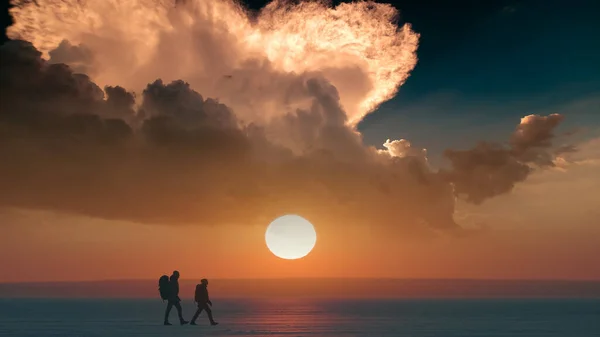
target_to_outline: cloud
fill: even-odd
[[[409,231],[461,229],[453,218],[456,194],[476,203],[508,191],[527,177],[533,165],[549,166],[551,132],[557,123],[557,117],[527,117],[518,128],[509,147],[482,143],[472,150],[446,152],[453,167],[440,173],[429,168],[425,151],[414,149],[407,140],[390,140],[379,150],[365,145],[353,124],[395,93],[415,65],[418,36],[407,26],[400,29],[392,22],[397,11],[388,5],[365,3],[343,4],[334,9],[317,2],[288,6],[279,1],[265,8],[252,22],[243,9],[230,2],[187,2],[178,7],[150,6],[145,2],[111,2],[49,2],[43,11],[27,2],[13,9],[16,22],[9,34],[28,38],[32,43],[14,39],[1,47],[0,157],[6,159],[0,169],[0,207],[26,208],[79,214],[105,219],[167,224],[263,224],[282,214],[295,213],[317,222],[343,226],[357,224]],[[48,12],[75,9],[72,16],[55,17]],[[94,18],[89,25],[79,25],[78,15]],[[90,72],[86,75],[75,72],[71,67]],[[30,20],[49,24],[25,25]]]
[[[368,2],[343,3],[333,7],[325,1],[304,2],[273,1],[257,13],[249,13],[234,0],[185,0],[82,1],[76,0],[12,0],[15,6],[10,11],[16,22],[6,30],[9,38],[30,41],[47,58],[68,64],[77,72],[83,71],[102,87],[116,83],[131,90],[140,91],[150,82],[160,77],[166,82],[182,79],[203,95],[221,99],[245,120],[281,116],[281,111],[273,108],[273,91],[281,92],[280,82],[289,76],[277,80],[269,73],[296,74],[315,72],[322,74],[339,90],[340,100],[348,116],[348,123],[357,123],[379,105],[394,96],[417,63],[416,51],[419,37],[408,24],[397,27],[398,10],[391,5]]]
[[[89,49],[82,45],[73,45],[67,40],[63,40],[56,49],[50,50],[48,63],[59,63],[68,64],[75,73],[84,73],[90,75],[94,73],[93,63],[94,61],[93,53]]]
[[[565,146],[553,150],[551,141],[554,137],[553,131],[565,118],[557,113],[546,116],[530,115],[522,118],[520,123],[510,138],[509,146],[483,142],[468,150],[456,150],[448,149],[443,153],[450,162],[452,168],[441,172],[454,186],[456,195],[464,198],[468,201],[478,204],[489,198],[510,192],[516,184],[525,180],[535,167],[554,166],[554,160],[557,154],[567,151],[575,151],[572,146]]]
[[[0,202],[2,206],[52,210],[88,215],[94,217],[156,223],[214,224],[225,223],[257,223],[285,213],[299,213],[306,217],[403,228],[457,228],[452,218],[453,200],[451,187],[433,173],[419,167],[415,170],[409,159],[380,154],[374,149],[363,146],[360,135],[346,125],[346,117],[335,88],[322,77],[299,77],[297,95],[310,102],[306,109],[293,110],[267,124],[241,123],[231,109],[215,100],[203,97],[184,82],[178,81],[166,84],[159,80],[149,84],[143,92],[140,103],[122,87],[105,87],[106,95],[85,76],[74,74],[64,65],[46,63],[28,42],[12,41],[1,48],[3,61],[1,89],[4,97],[0,122],[3,140],[0,152],[6,163],[0,170],[3,193]],[[282,135],[270,136],[275,130],[285,130],[295,146],[285,146]]]
[[[453,150],[449,149],[444,152],[445,157],[450,161],[452,168],[444,172],[448,180],[454,184],[456,196],[463,197],[470,202],[477,203],[481,203],[486,199],[502,194],[510,192],[516,183],[524,181],[529,174],[531,169],[526,164],[521,162],[512,155],[509,150],[500,145],[482,142],[472,149],[466,150]]]
[[[548,116],[529,115],[521,119],[520,123],[510,139],[510,143],[514,156],[525,162],[530,162],[542,166],[552,166],[552,154],[545,150],[552,146],[551,140],[554,138],[553,130],[564,120],[564,116],[557,114],[552,114]]]
[[[519,228],[529,228],[537,233],[541,225],[547,228],[566,229],[572,234],[583,228],[597,228],[599,214],[597,204],[600,197],[600,180],[597,175],[600,168],[600,137],[587,140],[577,143],[578,152],[567,152],[556,158],[559,162],[555,168],[546,170],[535,170],[524,183],[518,185],[510,196],[492,199],[482,205],[472,205],[458,201],[457,206],[457,213],[465,213],[489,225]]]
[[[549,148],[550,128],[545,122],[530,124],[532,120],[546,121],[541,117],[528,117],[516,129],[512,150],[483,143],[471,150],[446,152],[453,165],[453,171],[438,173],[428,167],[424,150],[416,150],[405,140],[385,142],[383,151],[364,146],[360,134],[350,127],[336,88],[318,74],[302,74],[288,81],[297,99],[308,104],[262,124],[241,122],[231,108],[213,99],[204,97],[182,81],[167,83],[157,80],[147,85],[138,103],[135,96],[119,86],[101,89],[84,75],[74,74],[66,65],[46,63],[32,45],[23,41],[12,41],[1,48],[3,61],[1,89],[4,97],[0,122],[3,140],[0,151],[7,164],[0,169],[3,192],[0,202],[2,206],[54,210],[102,218],[154,223],[214,224],[223,223],[257,223],[285,213],[298,213],[308,217],[405,229],[416,228],[455,229],[459,227],[453,220],[455,194],[467,194],[473,203],[509,191],[515,183],[524,180],[531,170],[526,163],[537,162],[538,156],[525,160],[523,154],[534,148]]]
[[[427,153],[425,149],[417,149],[413,148],[409,140],[403,139],[390,141],[390,139],[387,139],[383,146],[391,156],[403,158],[406,157],[411,156],[423,158],[423,160],[426,160],[426,153]]]

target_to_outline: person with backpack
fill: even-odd
[[[194,299],[197,304],[198,308],[191,320],[190,325],[196,325],[196,320],[204,309],[206,311],[211,325],[217,325],[218,323],[214,321],[212,314],[212,310],[211,309],[212,303],[209,298],[207,287],[208,283],[208,279],[202,279],[200,284],[196,285],[195,295]]]
[[[174,271],[169,279],[165,274],[159,280],[159,291],[162,299],[168,301],[167,306],[165,313],[164,320],[164,325],[171,325],[168,320],[169,315],[173,305],[177,310],[181,326],[182,325],[189,323],[184,320],[182,313],[181,300],[178,295],[179,293],[179,285],[178,280],[180,276],[179,271]]]

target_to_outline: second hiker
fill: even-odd
[[[218,323],[214,321],[212,314],[212,310],[211,309],[212,303],[209,298],[207,287],[208,283],[208,279],[202,279],[200,284],[196,286],[195,296],[194,298],[197,303],[198,308],[192,319],[190,323],[192,325],[196,325],[196,320],[203,310],[206,310],[211,325],[217,325]]]

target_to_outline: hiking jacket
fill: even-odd
[[[200,290],[197,295],[196,301],[199,303],[206,303],[209,301],[209,297],[207,288],[208,287],[200,285]]]
[[[178,280],[171,278],[170,279],[170,294],[171,298],[178,299],[179,289],[179,287]]]

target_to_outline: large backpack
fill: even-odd
[[[202,285],[201,284],[197,284],[196,286],[194,298],[195,302],[200,303],[201,298],[203,293]]]
[[[170,286],[169,277],[166,275],[162,275],[159,280],[158,284],[159,290],[160,295],[163,300],[167,300],[169,297],[170,290]]]

